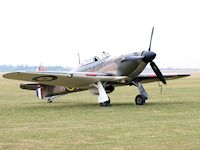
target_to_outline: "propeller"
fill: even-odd
[[[161,72],[157,65],[153,62],[154,57],[155,59],[156,54],[153,52],[151,52],[151,45],[154,31],[154,27],[153,26],[151,34],[149,48],[147,52],[146,50],[143,54],[145,55],[144,61],[146,62],[150,62],[150,65],[154,72],[157,76],[157,77],[163,84],[167,84],[164,78],[164,77]]]
[[[155,63],[153,62],[154,61],[150,62],[150,65],[153,70],[157,76],[160,81],[164,84],[167,84],[161,72]]]

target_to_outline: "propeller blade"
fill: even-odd
[[[167,84],[162,74],[157,66],[154,62],[150,62],[150,64],[153,70],[157,76],[160,81],[162,81],[163,84]]]
[[[151,45],[153,36],[154,30],[154,26],[153,26],[151,34],[149,47],[148,51],[152,50],[151,49]]]

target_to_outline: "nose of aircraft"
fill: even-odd
[[[144,56],[143,61],[146,63],[152,62],[152,60],[156,57],[156,53],[155,53],[151,51],[143,51],[142,56]]]

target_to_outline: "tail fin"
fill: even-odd
[[[36,71],[45,71],[45,67],[40,64],[37,68]]]

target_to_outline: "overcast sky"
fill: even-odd
[[[100,55],[103,50],[114,56],[137,51],[147,50],[149,45],[149,40],[152,26],[155,26],[153,41],[151,50],[157,53],[155,61],[160,68],[170,67],[189,68],[200,68],[200,5],[198,0],[137,0],[69,0],[0,0],[0,64],[7,64],[16,65],[20,64],[37,65],[41,63],[44,65],[51,65],[74,66],[78,64],[77,53],[79,52],[82,60],[89,58],[95,55]]]

